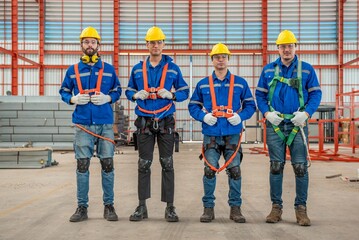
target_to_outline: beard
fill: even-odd
[[[85,48],[82,49],[84,54],[89,55],[87,56],[92,56],[96,54],[97,54],[97,49],[95,49],[88,47],[90,48],[84,49]]]

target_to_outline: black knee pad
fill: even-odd
[[[209,179],[211,179],[215,177],[216,172],[210,169],[210,167],[206,166],[204,169],[204,176],[208,178]]]
[[[275,175],[283,174],[284,165],[285,164],[277,161],[271,161],[270,168],[270,172]]]
[[[303,163],[299,163],[301,164],[294,164],[292,165],[293,167],[294,172],[296,177],[304,177],[307,172],[307,166]]]
[[[162,168],[163,171],[173,171],[173,157],[171,156],[167,157],[160,157],[160,161]]]
[[[107,173],[112,172],[114,168],[113,163],[113,158],[104,158],[100,160],[102,168],[103,171]]]
[[[146,173],[149,171],[150,171],[150,167],[152,163],[152,160],[148,160],[140,158],[139,157],[138,164],[138,168],[139,172]]]
[[[233,179],[236,180],[240,179],[241,175],[241,171],[240,166],[236,166],[234,167],[233,167],[229,169],[226,170],[228,176]]]
[[[83,159],[77,159],[77,170],[81,173],[86,173],[88,171],[90,163],[90,159],[86,158],[81,158]]]

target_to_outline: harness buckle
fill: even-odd
[[[158,130],[159,126],[158,120],[159,119],[155,118],[153,120],[153,126],[152,126],[154,130]]]
[[[226,112],[227,117],[229,117],[233,116],[234,111],[232,110],[234,109],[227,109]]]
[[[154,93],[158,90],[154,87],[150,87],[149,90],[150,93]]]
[[[225,106],[221,105],[219,106],[219,110],[223,111],[224,109],[225,111]]]
[[[153,100],[157,99],[157,94],[153,92],[150,92],[149,97],[148,95],[148,99],[153,99]]]
[[[97,90],[95,89],[85,89],[84,92],[86,94],[90,94],[88,93],[94,92]]]

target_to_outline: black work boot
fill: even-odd
[[[230,219],[233,220],[238,223],[245,223],[246,221],[245,217],[242,215],[240,206],[232,206],[230,210]]]
[[[272,209],[270,213],[266,218],[266,222],[269,223],[276,223],[282,220],[281,216],[282,214],[282,207],[278,204],[272,204]]]
[[[104,210],[104,218],[109,221],[118,221],[118,217],[112,204],[108,204],[110,205],[105,205]]]
[[[167,222],[178,222],[179,220],[179,219],[175,211],[175,207],[173,206],[167,206],[165,210],[165,218]]]
[[[130,221],[140,221],[144,219],[148,218],[148,214],[146,205],[141,205],[137,207],[135,211],[129,218]]]
[[[205,223],[210,222],[215,219],[214,208],[206,208],[205,206],[204,211],[201,217],[200,218],[200,222],[204,222]]]
[[[76,210],[76,212],[70,217],[69,221],[72,222],[78,222],[83,221],[87,219],[88,219],[87,210],[87,208],[83,206],[79,206]]]

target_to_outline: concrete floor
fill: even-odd
[[[308,204],[308,214],[312,222],[312,227],[297,226],[293,206],[294,196],[294,177],[291,165],[286,163],[283,193],[284,206],[283,221],[276,224],[264,223],[271,207],[269,196],[268,172],[269,166],[268,157],[260,154],[251,154],[249,148],[254,145],[243,145],[244,153],[244,161],[242,165],[242,196],[243,200],[242,211],[247,220],[246,224],[239,224],[229,220],[229,208],[227,202],[227,177],[224,171],[217,175],[216,204],[215,210],[216,218],[212,223],[200,223],[199,218],[203,211],[201,199],[203,191],[202,184],[203,163],[197,158],[200,152],[200,144],[187,144],[181,144],[180,152],[175,154],[176,187],[175,204],[180,219],[179,223],[167,223],[164,219],[165,203],[160,202],[160,168],[157,151],[152,169],[152,198],[148,200],[149,219],[139,222],[131,222],[127,219],[137,205],[137,152],[131,147],[121,147],[122,154],[115,155],[116,178],[115,185],[115,205],[119,218],[119,222],[108,222],[103,219],[102,193],[100,182],[100,164],[94,157],[90,169],[89,220],[78,223],[70,223],[68,219],[76,209],[75,161],[73,152],[54,152],[53,157],[60,165],[42,169],[0,169],[0,240],[7,240],[84,239],[88,240],[107,239],[202,239],[210,240],[235,239],[326,239],[359,239],[359,182],[346,182],[338,178],[326,179],[327,175],[341,174],[348,177],[356,177],[359,162],[331,162],[313,161],[310,171],[310,184]]]

